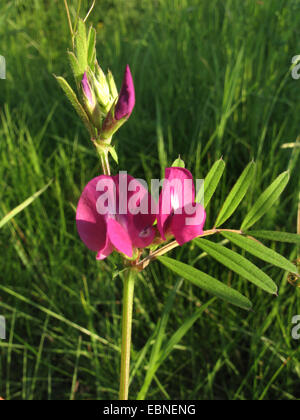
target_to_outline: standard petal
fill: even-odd
[[[186,205],[194,202],[195,196],[195,192],[192,174],[185,168],[172,167],[170,168],[166,168],[165,174],[165,178],[161,194],[159,200],[159,213],[157,219],[157,226],[162,237],[165,241],[166,237],[165,236],[171,221],[170,219],[173,214],[180,213],[182,208]]]
[[[96,190],[97,183],[101,177],[98,177],[91,180],[85,187],[78,203],[76,215],[76,223],[79,236],[88,248],[94,251],[98,251],[104,248],[106,241],[107,230],[106,225],[105,218],[97,212],[96,205],[97,199],[99,194]]]
[[[169,188],[167,184],[166,185],[169,189],[170,187],[171,197],[170,196],[172,208],[176,211],[179,208],[183,207],[188,204],[193,203],[195,199],[195,190],[194,186],[193,177],[190,171],[184,168],[174,167],[166,168],[165,173],[165,179],[169,182]]]
[[[135,179],[128,175],[128,208],[127,229],[133,244],[134,248],[145,248],[151,244],[155,236],[155,230],[153,226],[156,219],[157,209],[157,205],[148,190],[147,184],[141,180]]]
[[[81,238],[88,247],[93,250],[98,252],[97,259],[103,259],[116,250],[130,257],[133,255],[133,248],[144,248],[151,244],[156,234],[156,230],[152,227],[156,219],[157,207],[148,190],[147,185],[140,180],[136,180],[125,172],[112,176],[102,176],[95,178],[87,184],[79,201],[77,212],[77,226]]]

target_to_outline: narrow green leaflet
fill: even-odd
[[[78,19],[78,25],[77,32],[75,38],[75,50],[79,65],[81,78],[82,78],[84,73],[87,69],[88,63],[88,48],[87,41],[86,28],[85,24],[82,19]]]
[[[295,265],[285,258],[273,250],[258,242],[252,239],[236,233],[228,232],[222,232],[222,235],[237,246],[245,250],[251,254],[273,265],[281,268],[289,272],[297,273],[297,269]]]
[[[93,129],[90,123],[87,115],[84,109],[78,100],[76,95],[75,93],[68,83],[64,78],[59,76],[55,76],[56,79],[68,98],[72,105],[83,122],[88,130],[92,137],[94,136]]]
[[[224,300],[243,309],[250,310],[252,306],[251,302],[244,296],[237,291],[229,287],[205,273],[179,261],[164,256],[162,257],[158,257],[158,260],[164,265],[172,271],[199,287],[208,292]]]
[[[281,242],[299,244],[300,246],[300,235],[295,233],[272,231],[258,230],[260,231],[243,231],[244,234],[250,235],[256,238],[264,239]]]
[[[253,179],[255,171],[255,162],[250,162],[245,169],[230,192],[222,207],[215,223],[215,227],[218,227],[224,223],[234,212],[244,197]]]
[[[209,255],[227,267],[241,276],[267,292],[273,294],[277,294],[277,286],[270,277],[252,263],[242,256],[231,250],[223,246],[204,239],[195,239],[194,242],[198,246]]]
[[[225,163],[222,158],[217,161],[214,164],[210,170],[205,178],[204,183],[204,207],[207,207],[218,185],[224,171],[225,167]],[[197,196],[195,202],[199,202],[201,197]]]
[[[249,212],[246,216],[241,226],[241,230],[247,230],[263,216],[273,205],[277,200],[285,188],[289,180],[289,172],[287,171],[279,175],[273,182],[259,197]]]
[[[22,203],[16,207],[0,220],[0,228],[1,228],[8,222],[18,214],[22,211],[34,201],[47,189],[52,182],[51,180],[48,184],[28,198]]]
[[[81,80],[81,72],[79,64],[77,59],[74,53],[70,51],[68,51],[68,56],[70,64],[73,74],[75,80],[77,84],[79,84]]]

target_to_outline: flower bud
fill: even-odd
[[[95,73],[91,72],[91,77],[95,92],[98,102],[104,113],[106,117],[106,115],[110,109],[111,101],[110,89],[105,75],[98,63],[99,62],[96,62],[96,66]]]
[[[131,114],[135,104],[135,93],[133,81],[129,66],[127,64],[125,71],[122,87],[118,99],[118,101],[113,103],[109,112],[103,123],[102,127],[102,131],[101,135],[103,139],[107,139],[111,137],[127,120]]]
[[[81,82],[84,95],[84,100],[87,106],[88,107],[92,110],[95,105],[95,97],[91,89],[87,76],[86,71],[83,76],[82,82]]]
[[[87,74],[85,71],[81,83],[83,95],[83,100],[84,106],[92,123],[93,123],[96,128],[100,129],[101,118],[101,114],[100,109],[97,103],[94,91],[91,86],[88,79]]]
[[[135,93],[133,81],[129,66],[127,64],[124,76],[122,87],[120,92],[118,101],[115,108],[115,116],[116,120],[120,120],[120,119],[124,118],[128,119],[131,114],[135,104]]]

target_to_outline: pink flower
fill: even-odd
[[[107,257],[115,250],[132,258],[134,249],[148,247],[152,242],[155,235],[155,230],[153,226],[156,216],[153,210],[154,203],[146,188],[137,180],[125,173],[120,173],[119,175],[113,176],[109,176],[101,175],[91,180],[84,189],[79,201],[77,209],[76,218],[77,229],[80,237],[87,247],[92,250],[97,252],[97,259],[103,259]]]
[[[203,234],[203,228],[206,217],[205,209],[199,203],[195,203],[195,191],[192,174],[186,169],[182,168],[172,167],[165,170],[165,179],[159,201],[159,213],[157,217],[157,226],[163,240],[166,240],[166,237],[173,235],[178,243],[181,245]]]
[[[125,71],[122,85],[121,90],[119,94],[119,98],[115,108],[115,119],[120,120],[125,117],[128,119],[131,114],[135,104],[135,94],[134,85],[129,65],[127,65]]]

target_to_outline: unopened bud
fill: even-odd
[[[122,87],[119,96],[118,101],[113,103],[110,110],[103,123],[101,136],[104,139],[110,138],[127,120],[131,114],[135,104],[135,93],[133,81],[129,66],[127,64],[124,76],[123,81]]]
[[[124,118],[128,119],[131,114],[135,104],[135,93],[133,81],[129,66],[127,64],[125,71],[122,87],[120,92],[118,101],[115,108],[115,116],[116,120],[120,120],[120,119]]]
[[[96,96],[100,106],[105,114],[105,116],[108,112],[111,104],[111,100],[110,91],[106,76],[105,75],[98,63],[96,63],[95,76],[91,71],[91,76]]]
[[[92,123],[94,124],[96,128],[100,129],[101,118],[101,114],[100,109],[97,103],[94,91],[91,86],[88,79],[87,74],[85,71],[81,83],[83,94],[83,100],[84,106]]]

